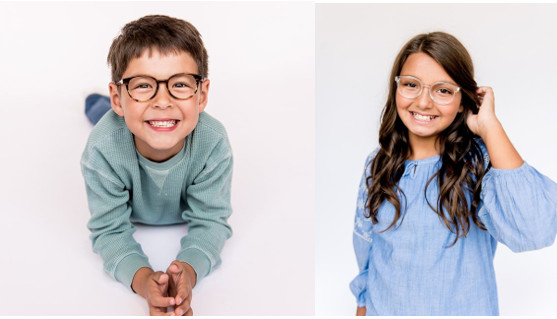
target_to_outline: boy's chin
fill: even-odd
[[[155,143],[157,142],[149,143],[143,143],[136,141],[136,148],[141,155],[146,158],[153,161],[160,162],[164,161],[172,157],[177,154],[181,151],[183,147],[185,142],[185,138],[178,141],[179,142],[169,143]]]

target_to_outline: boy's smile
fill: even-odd
[[[174,129],[179,121],[179,120],[166,119],[164,120],[154,119],[156,120],[150,120],[146,121],[148,124],[152,126],[152,128],[158,131],[170,131]]]
[[[184,145],[185,137],[193,131],[197,124],[199,116],[206,106],[209,86],[209,79],[200,83],[197,93],[187,100],[174,99],[169,93],[167,87],[168,83],[160,83],[156,94],[151,100],[144,102],[137,102],[129,96],[125,85],[118,86],[114,83],[109,84],[112,107],[117,114],[124,117],[127,126],[133,134],[137,150],[143,156],[153,161],[160,162],[167,160],[179,152]],[[197,74],[198,68],[190,54],[185,52],[162,54],[156,49],[144,51],[140,57],[132,59],[122,77],[126,78],[141,75],[147,75],[157,79],[167,79],[178,73],[186,73]]]

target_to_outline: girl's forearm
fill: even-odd
[[[515,149],[502,126],[498,120],[491,125],[491,126],[483,136],[481,136],[487,148],[492,166],[498,169],[515,169],[521,166],[524,162],[517,150]]]

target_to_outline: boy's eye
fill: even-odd
[[[148,89],[153,87],[150,84],[146,83],[139,83],[141,84],[137,84],[134,89]]]
[[[143,78],[139,77],[140,78],[135,78],[130,81],[129,84],[129,89],[134,90],[151,90],[155,88],[156,87],[156,83],[150,79]]]
[[[173,87],[178,88],[191,88],[191,85],[189,83],[185,82],[178,82],[173,84]]]
[[[195,78],[189,75],[182,74],[176,76],[172,78],[169,84],[173,89],[180,90],[190,90],[194,88],[195,88],[197,82],[196,82]]]

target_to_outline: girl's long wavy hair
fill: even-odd
[[[424,195],[430,208],[438,214],[440,219],[456,236],[451,246],[460,238],[466,236],[470,229],[472,220],[482,231],[486,229],[477,216],[477,209],[480,201],[481,181],[488,169],[484,164],[482,151],[475,140],[477,136],[465,125],[469,110],[477,114],[479,101],[476,95],[477,84],[474,79],[473,63],[469,54],[462,44],[453,36],[443,32],[434,32],[416,36],[406,43],[396,58],[391,72],[389,95],[383,111],[379,135],[380,148],[370,164],[370,173],[366,180],[367,187],[366,214],[374,224],[378,223],[378,211],[384,201],[391,203],[395,209],[394,219],[384,231],[391,229],[402,216],[401,223],[406,213],[406,203],[402,210],[401,197],[405,197],[404,192],[397,186],[405,170],[405,162],[412,152],[407,129],[398,115],[396,104],[396,96],[397,86],[395,82],[395,76],[399,75],[404,64],[410,55],[416,53],[425,53],[439,63],[449,75],[461,88],[463,112],[458,113],[451,125],[438,135],[436,142],[438,143],[442,162],[441,169],[429,179],[425,188]],[[436,203],[432,204],[427,199],[427,189],[436,177],[439,188],[439,196]],[[471,204],[467,201],[466,192],[472,193]]]

